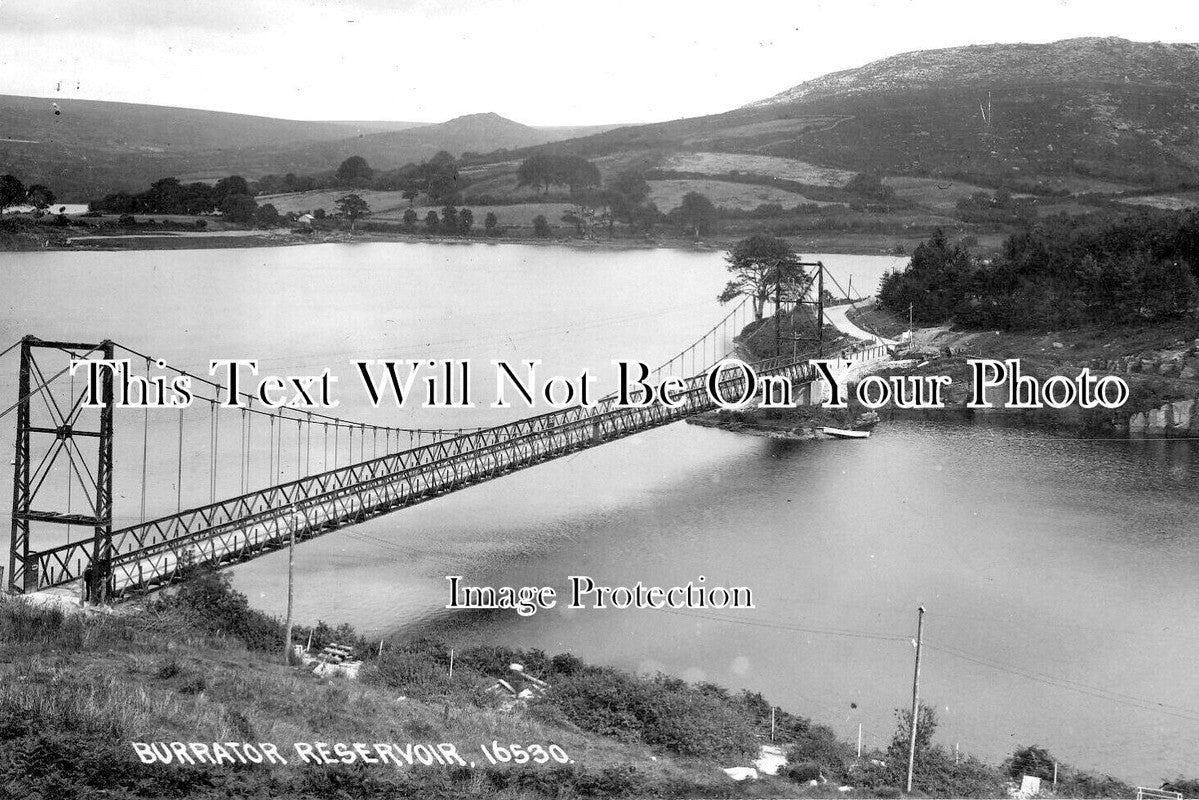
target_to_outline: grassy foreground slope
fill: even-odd
[[[121,613],[71,613],[13,598],[0,603],[0,795],[50,798],[273,797],[568,798],[581,797],[897,797],[907,740],[902,718],[891,748],[859,758],[826,727],[778,709],[757,693],[734,693],[712,684],[691,685],[667,676],[644,677],[583,663],[572,656],[485,646],[458,651],[450,677],[448,647],[430,640],[390,639],[380,650],[347,627],[298,630],[296,638],[350,643],[365,662],[358,681],[317,677],[305,668],[281,664],[282,634],[279,622],[249,608],[245,596],[231,590],[227,579],[208,573],[186,582],[174,593]],[[931,741],[935,724],[925,707],[916,756],[919,796],[1004,796],[1008,774],[968,756],[960,761]],[[302,764],[294,743],[452,743],[468,765]],[[288,764],[144,764],[130,742],[273,743]],[[750,764],[768,738],[773,715],[776,740],[791,762],[779,776],[734,783],[720,769]],[[551,684],[546,697],[516,706],[491,689],[513,660]],[[496,743],[559,747],[568,758],[536,763],[489,763],[479,746]],[[1059,785],[1060,796],[1130,796],[1125,784],[1063,768]]]

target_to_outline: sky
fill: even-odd
[[[987,4],[937,0],[790,0],[601,0],[592,4],[559,0],[343,0],[0,0],[0,94],[122,101],[199,108],[298,119],[441,121],[464,114],[491,111],[530,125],[574,125],[649,122],[726,111],[829,72],[855,67],[899,52],[991,42],[1046,42],[1081,36],[1114,36],[1143,41],[1199,42],[1199,16],[1190,2],[1018,0]]]

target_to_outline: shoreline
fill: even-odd
[[[512,244],[569,247],[600,252],[621,252],[631,250],[668,249],[689,252],[722,252],[732,245],[734,239],[717,238],[710,241],[696,242],[678,238],[646,239],[642,238],[586,239],[573,237],[541,238],[531,236],[469,237],[422,234],[335,231],[324,233],[300,234],[275,230],[256,231],[248,230],[201,232],[183,231],[125,232],[106,234],[85,233],[79,236],[67,236],[60,240],[46,238],[41,245],[30,245],[24,241],[0,242],[0,252],[64,252],[205,249],[296,246],[326,244],[390,243],[459,244]],[[798,249],[805,252],[857,255],[895,255],[894,244],[907,242],[905,237],[848,235],[832,232],[804,237],[790,237]]]

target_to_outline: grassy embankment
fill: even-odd
[[[0,784],[8,794],[59,798],[272,797],[568,798],[575,797],[897,797],[906,742],[900,730],[890,752],[872,752],[859,759],[825,727],[781,710],[776,715],[776,740],[791,759],[785,775],[740,783],[729,780],[719,768],[749,763],[770,734],[771,705],[757,693],[734,694],[712,684],[691,685],[665,676],[643,677],[585,664],[571,656],[484,646],[458,652],[451,678],[447,648],[430,640],[389,639],[380,652],[346,627],[297,630],[297,640],[350,642],[366,661],[358,681],[322,678],[281,662],[282,632],[279,622],[249,608],[245,598],[217,576],[207,573],[182,584],[176,593],[119,614],[68,613],[14,599],[0,600]],[[470,766],[299,763],[293,743],[452,743]],[[917,759],[918,796],[1001,796],[1007,773],[968,757],[962,760],[922,738]],[[273,742],[288,765],[144,764],[135,757],[132,742]],[[515,706],[487,690],[514,660],[552,684],[546,698]],[[496,743],[561,747],[572,763],[489,764],[478,745]],[[1131,788],[1116,781],[1063,768],[1060,796],[1127,796]],[[857,787],[845,793],[835,788],[844,782]]]

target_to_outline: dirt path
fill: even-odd
[[[835,327],[841,332],[858,339],[878,344],[891,345],[897,344],[896,340],[883,338],[862,329],[848,319],[847,315],[849,311],[855,307],[858,303],[828,307],[824,308],[824,315],[827,322]],[[873,302],[873,298],[866,298],[857,303]]]

